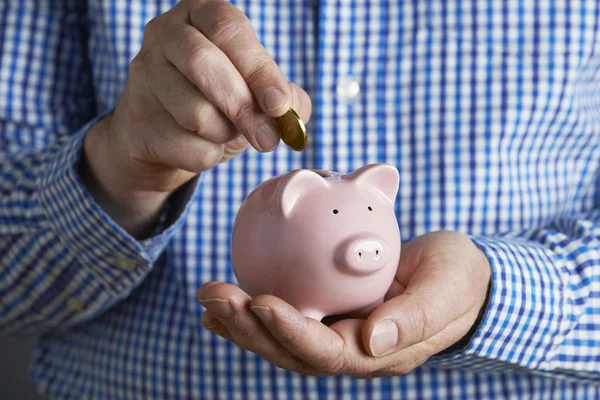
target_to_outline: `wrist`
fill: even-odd
[[[473,262],[481,272],[476,275],[482,274],[477,278],[478,286],[482,289],[477,291],[479,293],[476,310],[472,310],[476,315],[474,320],[467,332],[455,343],[437,354],[439,356],[443,356],[458,352],[468,347],[481,326],[489,308],[492,289],[493,288],[492,271],[491,265],[487,256],[475,243],[471,241],[474,251],[474,258]]]
[[[453,353],[461,351],[469,346],[474,337],[477,333],[480,327],[487,312],[489,305],[491,295],[492,287],[492,281],[490,277],[487,288],[486,293],[485,299],[482,306],[480,308],[477,316],[474,322],[469,330],[465,335],[452,345],[438,353],[437,352],[437,356],[442,356],[449,355]]]
[[[97,203],[113,220],[134,237],[141,238],[149,236],[153,231],[160,218],[162,209],[171,191],[146,190],[137,187],[135,176],[139,174],[127,160],[127,155],[123,154],[124,146],[118,144],[110,130],[110,115],[92,127],[86,136],[79,165],[79,174],[88,191]]]

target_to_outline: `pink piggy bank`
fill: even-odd
[[[320,171],[298,170],[266,181],[257,187],[243,202],[236,217],[232,234],[231,253],[233,269],[241,288],[253,297],[262,294],[274,295],[289,303],[305,316],[320,320],[325,316],[342,314],[365,315],[383,302],[384,295],[390,287],[398,267],[401,245],[399,228],[394,212],[394,202],[399,186],[399,173],[393,166],[382,164],[370,164],[347,175]]]

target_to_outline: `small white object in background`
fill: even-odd
[[[358,81],[354,78],[349,76],[349,77],[342,78],[338,81],[337,88],[337,94],[341,100],[352,100],[356,98],[360,93],[360,85]]]

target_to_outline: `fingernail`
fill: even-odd
[[[398,341],[398,331],[396,323],[391,320],[384,320],[376,324],[371,335],[370,344],[371,351],[374,356],[380,356],[386,353],[396,345]]]
[[[203,328],[209,330],[214,328],[218,325],[217,324],[213,324],[213,325],[206,326],[202,325]]]
[[[275,129],[275,128],[266,123],[258,129],[257,135],[256,137],[259,145],[262,149],[266,151],[271,150],[276,147],[279,142],[280,138],[279,133]]]
[[[206,308],[211,312],[217,316],[224,317],[230,317],[233,313],[233,309],[231,305],[228,300],[216,298],[206,299],[198,301]]]
[[[269,87],[265,92],[264,97],[264,101],[265,107],[267,111],[271,111],[275,110],[279,108],[283,105],[287,98],[287,96],[280,90],[274,87]]]
[[[264,322],[269,323],[272,321],[273,317],[272,311],[269,307],[261,306],[251,306],[252,311],[258,316],[260,320]]]

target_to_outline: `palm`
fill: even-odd
[[[366,378],[404,374],[419,366],[430,357],[460,340],[472,327],[483,302],[490,277],[490,269],[486,258],[466,236],[453,232],[435,232],[415,239],[403,245],[400,263],[395,279],[387,294],[386,302],[373,311],[367,319],[346,319],[325,324],[310,318],[305,318],[294,308],[282,300],[273,296],[263,295],[253,299],[236,286],[217,282],[208,282],[199,289],[197,297],[208,310],[201,317],[202,325],[282,368],[311,375],[350,375]],[[392,319],[397,326],[397,341],[385,341],[390,352],[373,345],[374,325]]]
[[[480,268],[482,254],[478,251],[468,251],[476,248],[467,236],[454,232],[440,231],[426,234],[402,244],[400,263],[394,280],[385,297],[385,302],[402,294],[408,286],[421,288],[425,290],[433,282],[437,282],[440,278],[446,283],[447,287],[459,291],[471,291],[479,292],[479,288],[473,287],[488,282],[489,270]],[[465,274],[456,274],[448,273],[448,267],[461,271],[468,270],[467,275],[475,279],[465,280]],[[472,304],[461,304],[462,307],[469,308]],[[437,295],[432,285],[432,296]]]

